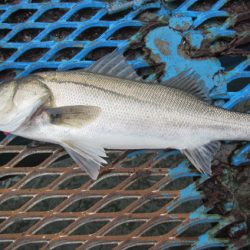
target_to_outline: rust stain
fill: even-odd
[[[160,51],[162,54],[166,55],[166,56],[170,54],[169,50],[168,49],[169,44],[168,42],[157,38],[154,42],[156,46]]]

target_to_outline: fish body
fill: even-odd
[[[210,141],[240,138],[245,138],[248,128],[247,123],[250,121],[248,116],[227,111],[211,106],[195,97],[184,92],[173,88],[169,88],[158,84],[147,84],[103,75],[99,75],[88,72],[81,72],[81,75],[76,72],[51,72],[39,74],[41,81],[52,91],[53,103],[55,107],[80,105],[100,107],[102,111],[98,117],[91,122],[86,122],[86,124],[80,128],[73,128],[63,127],[63,132],[77,138],[81,135],[83,139],[94,141],[104,148],[110,149],[173,148],[181,149],[190,148],[194,148],[209,143]],[[36,132],[31,136],[40,140],[47,137],[50,129],[47,127],[39,126],[41,134]],[[56,125],[53,134],[61,138],[62,134]],[[32,130],[27,130],[30,135]]]
[[[39,99],[34,93],[26,99],[34,109],[31,110],[24,120],[23,124],[16,122],[19,126],[11,131],[5,125],[4,130],[18,135],[37,140],[55,143],[63,146],[76,162],[86,170],[93,179],[97,178],[100,166],[105,163],[104,159],[106,155],[104,149],[149,149],[172,148],[182,150],[196,167],[201,171],[211,174],[210,162],[218,146],[217,140],[244,140],[249,138],[249,129],[250,119],[248,115],[225,110],[213,106],[192,94],[196,91],[202,97],[201,89],[196,90],[192,84],[198,80],[191,75],[183,74],[166,83],[167,86],[151,83],[152,84],[143,83],[131,72],[135,80],[122,78],[118,76],[106,75],[94,70],[86,71],[81,70],[66,72],[50,72],[40,73],[18,80],[14,95],[17,103],[22,101],[17,99],[18,88],[29,91],[30,85],[38,86]],[[191,93],[174,87],[185,83],[189,86]],[[42,95],[43,105],[34,104],[36,99],[41,100]],[[129,68],[129,72],[133,69]]]

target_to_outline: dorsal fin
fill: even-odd
[[[168,80],[162,82],[163,85],[169,87],[175,88],[191,94],[199,98],[200,99],[210,103],[211,101],[209,97],[208,92],[203,81],[204,80],[201,80],[198,74],[191,70],[187,70],[182,72],[176,76]]]
[[[85,69],[87,70],[85,71],[113,76],[126,79],[133,80],[141,80],[141,79],[137,74],[131,65],[129,65],[124,56],[120,53],[116,51],[113,51],[113,52],[105,56],[98,60],[89,67]]]

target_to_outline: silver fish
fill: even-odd
[[[53,72],[37,73],[24,78],[5,83],[0,86],[1,105],[0,110],[0,129],[17,135],[37,140],[49,142],[61,145],[78,164],[95,180],[98,176],[100,168],[105,162],[106,153],[104,149],[150,149],[173,148],[181,150],[199,171],[211,174],[211,160],[218,149],[220,140],[242,140],[249,139],[249,129],[250,119],[248,115],[225,110],[213,106],[208,103],[209,99],[201,81],[196,73],[184,72],[162,84],[144,83],[120,53],[113,52],[95,63],[87,69],[67,72]]]

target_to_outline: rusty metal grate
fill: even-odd
[[[7,145],[1,149],[1,157],[7,154],[17,154],[1,167],[1,179],[0,217],[2,221],[0,231],[0,241],[2,245],[9,245],[7,249],[18,249],[32,243],[42,249],[54,249],[58,246],[67,245],[74,249],[81,246],[85,249],[100,249],[95,247],[105,244],[108,250],[111,246],[117,249],[132,249],[131,247],[139,246],[143,249],[147,249],[177,242],[179,246],[189,246],[198,240],[198,236],[205,232],[214,225],[218,223],[219,217],[212,215],[205,218],[198,218],[190,219],[190,213],[195,211],[202,206],[202,194],[194,191],[202,179],[195,171],[190,171],[183,166],[183,162],[169,164],[171,159],[178,157],[178,152],[151,151],[120,152],[110,152],[111,162],[109,166],[102,169],[101,177],[95,182],[89,179],[69,158],[65,160],[65,152],[57,146],[39,146],[34,149],[23,145],[17,146]],[[46,155],[40,158],[37,166],[21,164],[31,153],[37,156]],[[192,196],[185,196],[185,192],[193,192]]]
[[[101,170],[100,178],[95,182],[89,179],[59,146],[35,143],[28,140],[0,133],[0,249],[89,249],[94,250],[127,249],[145,250],[150,249],[226,249],[246,249],[249,245],[245,220],[240,213],[231,213],[235,209],[227,190],[223,189],[218,183],[221,179],[208,180],[191,168],[189,162],[177,151],[110,151],[109,165]],[[208,1],[191,0],[181,1],[119,1],[65,0],[39,1],[18,0],[0,1],[0,81],[21,77],[37,71],[54,70],[67,70],[86,67],[99,58],[117,48],[123,51],[140,75],[153,79],[170,77],[187,65],[200,72],[209,88],[216,104],[231,108],[246,100],[249,92],[249,77],[248,38],[249,34],[247,17],[248,5],[245,1],[212,0]],[[219,162],[216,174],[232,164],[238,165],[249,163],[249,143],[242,146],[228,144],[218,159],[225,158],[232,154],[231,161]],[[229,19],[234,13],[233,8],[241,14],[237,19]],[[182,49],[181,57],[177,52],[174,56],[167,52]],[[219,57],[220,63],[206,57],[215,55]],[[169,42],[169,51],[161,49],[167,44],[159,39]],[[230,60],[232,54],[237,57],[233,64]],[[177,59],[179,67],[177,71],[174,66]]]

